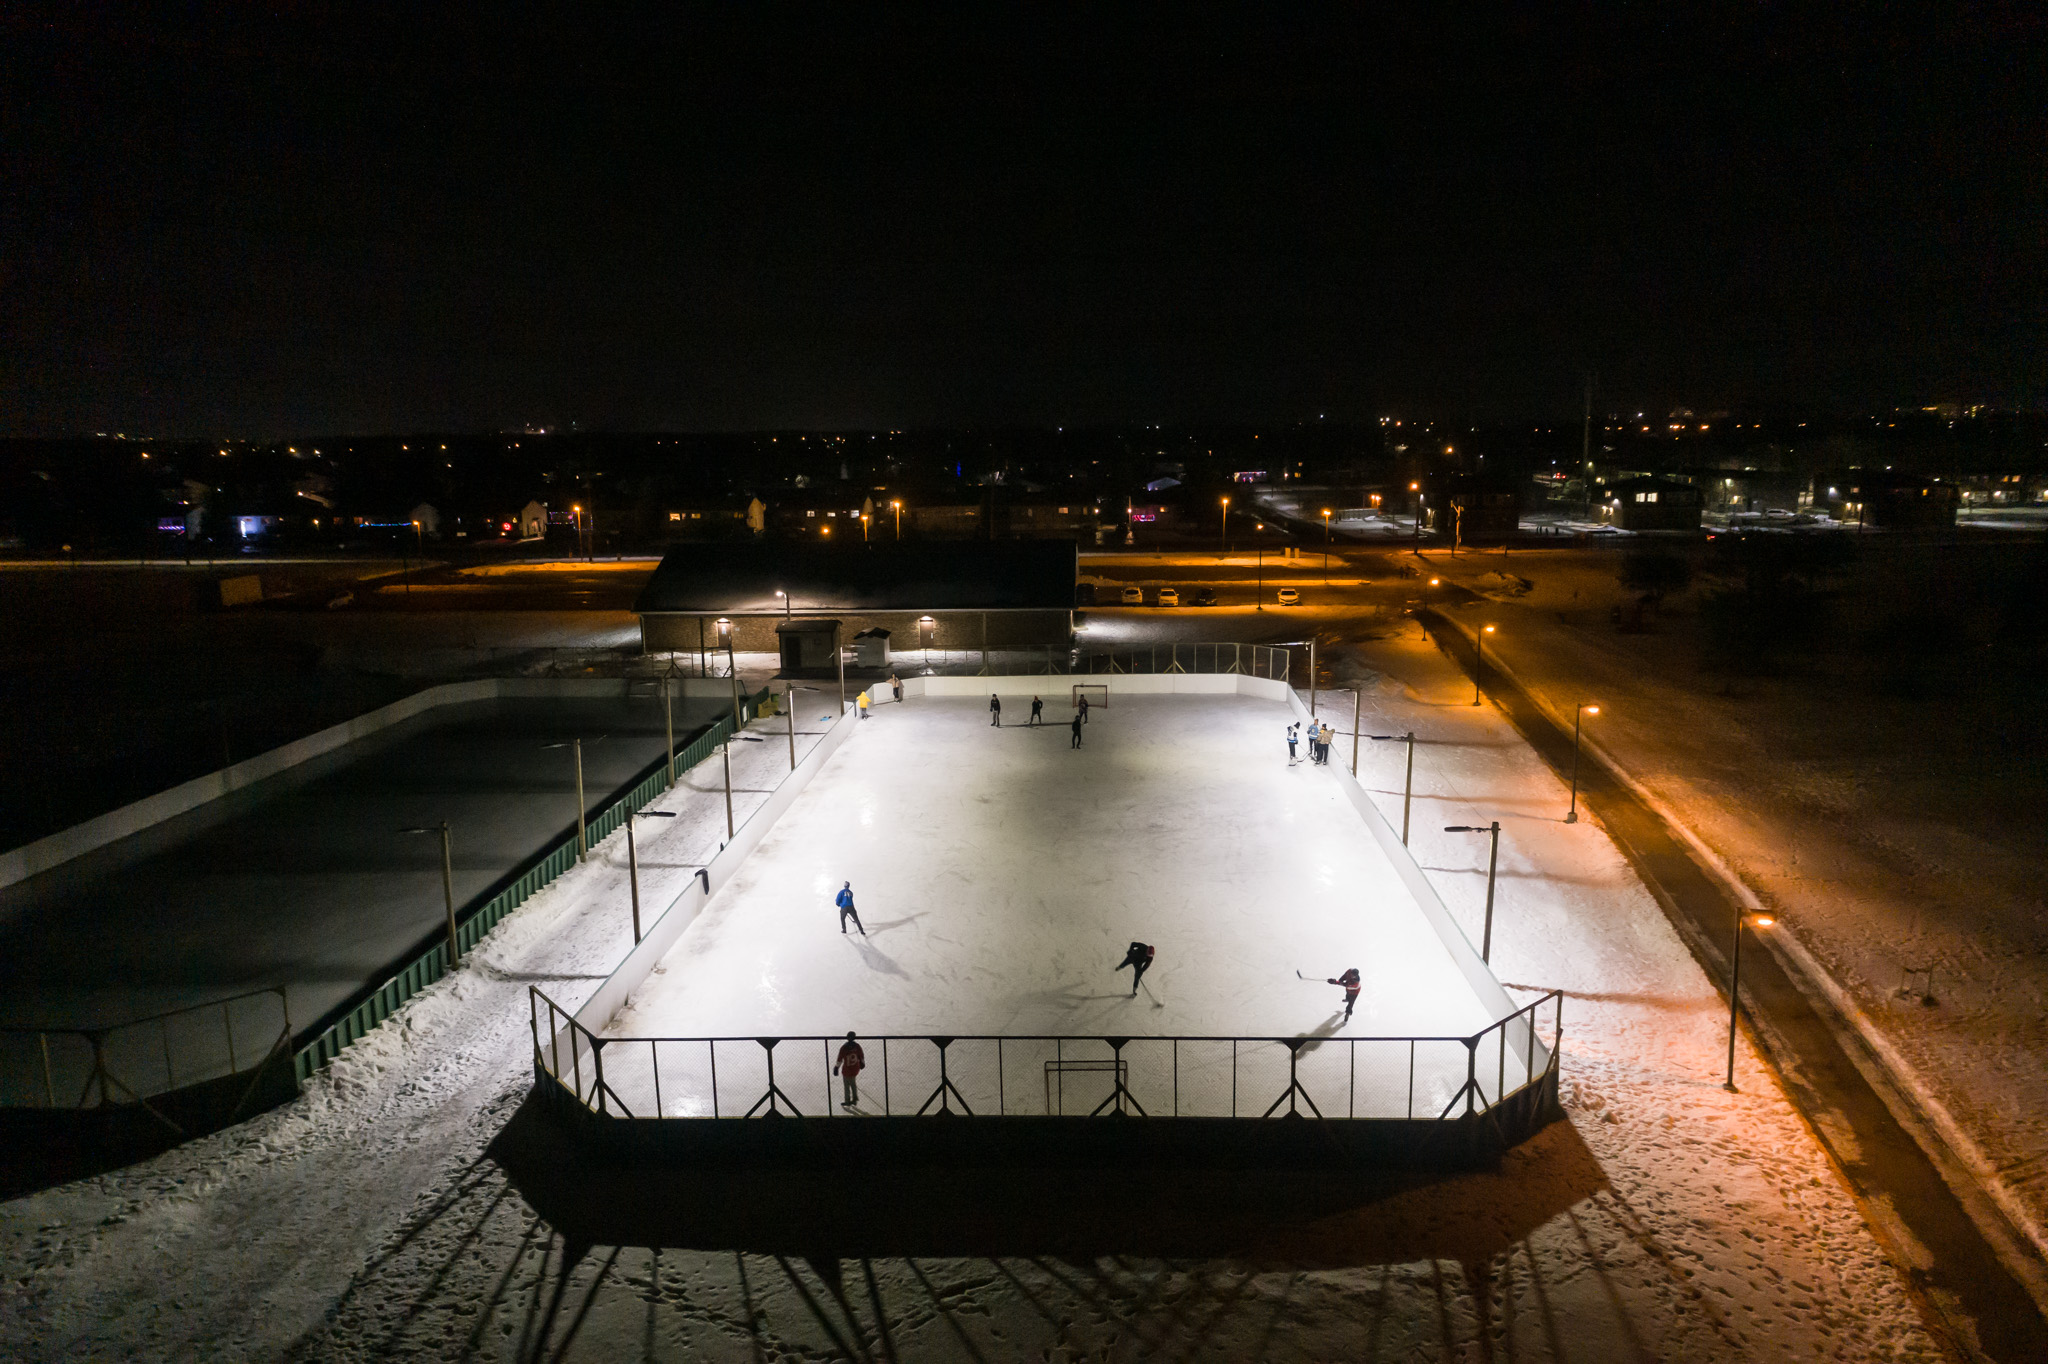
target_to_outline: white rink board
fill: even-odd
[[[1081,751],[1069,750],[1067,677],[1046,678],[1046,726],[1025,729],[1033,679],[1001,678],[1005,727],[990,727],[985,693],[880,703],[602,1033],[611,1037],[738,1037],[840,1033],[1296,1036],[1470,1036],[1494,1020],[1340,788],[1338,771],[1286,765],[1284,731],[1294,712],[1284,700],[1234,695],[1117,693],[1112,706],[1093,712]],[[1115,965],[1133,937],[1156,945],[1159,957],[1136,1000]],[[850,879],[870,936],[841,935],[831,897]],[[1341,1025],[1341,991],[1320,981],[1355,964],[1366,982],[1354,1019]]]

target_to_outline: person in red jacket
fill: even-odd
[[[853,1107],[858,1103],[857,1076],[864,1067],[864,1051],[855,1039],[856,1033],[850,1030],[846,1035],[846,1040],[838,1051],[833,1073],[842,1077],[844,1096],[842,1106]]]
[[[1346,1021],[1350,1021],[1362,984],[1361,976],[1358,968],[1349,968],[1338,978],[1329,979],[1327,983],[1341,985],[1345,992],[1345,1004],[1344,1017]]]

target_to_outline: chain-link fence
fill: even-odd
[[[935,1115],[1089,1117],[1107,1115],[1216,1118],[1443,1119],[1484,1112],[1548,1075],[1561,1037],[1561,992],[1551,991],[1471,1037],[1128,1037],[886,1035],[860,1038],[861,1066],[851,1089],[840,1065],[844,1037],[716,1038],[599,1038],[542,992],[529,990],[538,1070],[592,1112],[606,1117],[678,1119]]]

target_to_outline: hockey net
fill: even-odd
[[[1109,697],[1109,688],[1107,684],[1072,684],[1072,708],[1079,711],[1084,695],[1090,708],[1106,707]]]

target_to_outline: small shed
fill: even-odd
[[[421,503],[412,508],[408,515],[411,522],[425,538],[438,538],[440,534],[441,515],[436,507],[431,504]]]
[[[887,668],[889,664],[891,631],[884,628],[874,627],[860,631],[854,637],[854,661],[856,666],[863,668]]]
[[[775,626],[782,676],[835,676],[839,666],[837,651],[841,622],[836,619],[803,618],[780,621]]]
[[[520,511],[517,524],[517,536],[522,539],[531,539],[545,537],[549,519],[548,511],[545,505],[536,500],[527,503]]]

